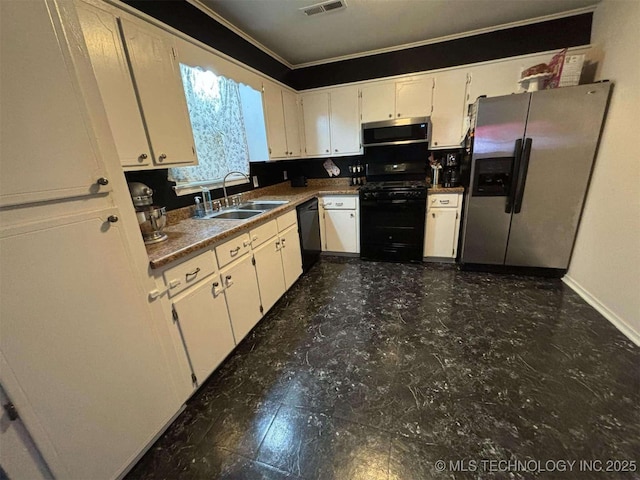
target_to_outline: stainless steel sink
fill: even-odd
[[[252,201],[239,205],[238,208],[242,210],[268,210],[273,209],[285,204],[289,203],[289,201]]]
[[[264,210],[255,211],[239,210],[234,210],[232,211],[225,211],[211,215],[206,218],[215,219],[236,219],[234,220],[243,219],[247,219],[264,213]]]

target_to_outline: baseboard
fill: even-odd
[[[640,332],[637,332],[630,327],[625,321],[603,304],[596,298],[573,279],[567,275],[563,276],[562,281],[578,294],[583,299],[591,306],[595,309],[602,315],[629,339],[637,345],[640,346]]]

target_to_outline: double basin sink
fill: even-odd
[[[248,219],[259,215],[267,211],[288,203],[290,201],[268,200],[261,201],[250,201],[231,208],[224,209],[199,218],[206,219],[217,219],[240,220]]]

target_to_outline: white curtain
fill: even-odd
[[[199,162],[198,166],[174,168],[169,168],[169,180],[174,181],[181,185],[196,182],[221,182],[226,173],[233,171],[249,172],[249,155],[238,83],[198,67],[191,67],[180,63],[180,68]]]

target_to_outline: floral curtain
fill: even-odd
[[[242,111],[241,99],[238,84],[232,80],[217,75],[201,68],[180,64],[180,68],[192,127],[199,166],[169,168],[169,180],[174,181],[179,185],[195,182],[221,182],[226,173],[233,171],[249,172],[249,153]]]

